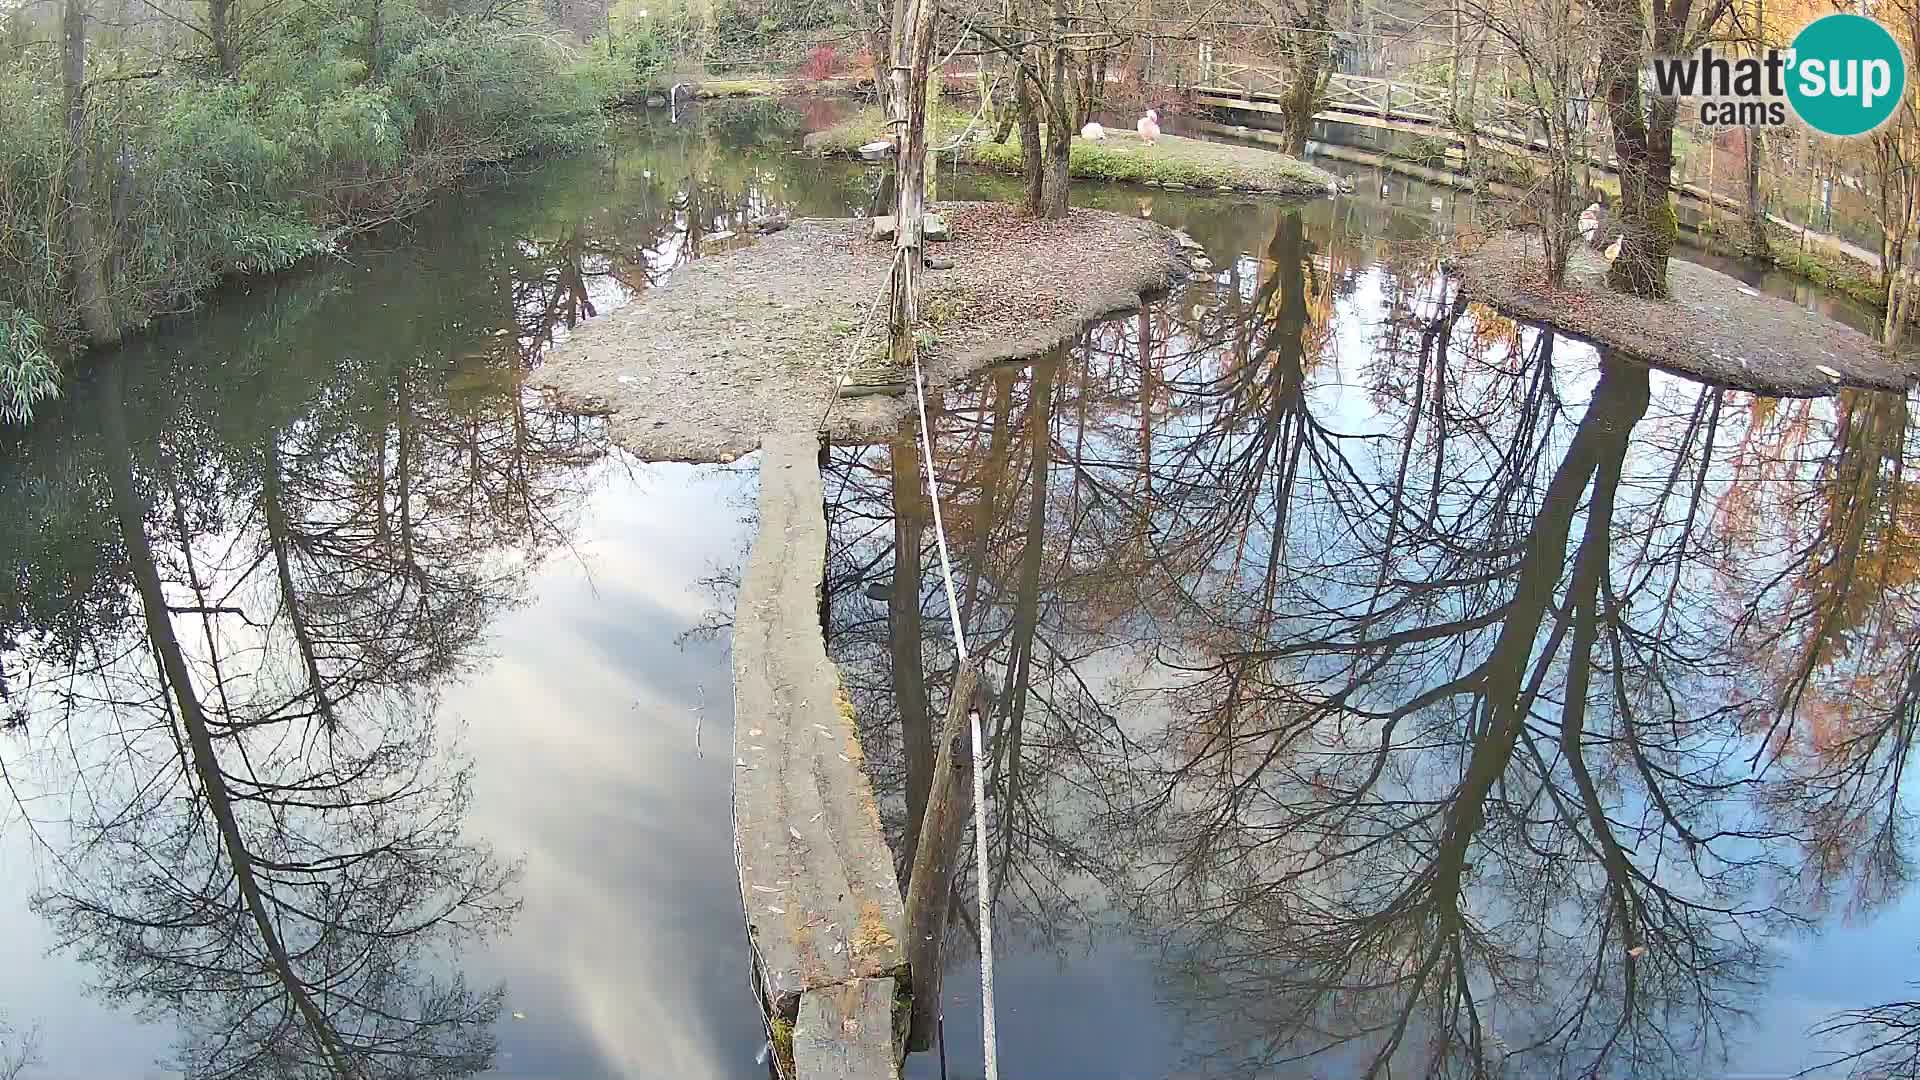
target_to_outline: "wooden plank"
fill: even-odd
[[[801,998],[793,1033],[793,1059],[795,1080],[898,1080],[898,1055],[892,1017],[895,983],[893,978],[872,978],[807,991]]]
[[[735,694],[735,857],[763,1001],[771,1014],[790,1021],[805,991],[858,979],[904,974],[904,904],[853,723],[825,649],[817,601],[827,539],[815,435],[770,436],[761,452],[760,526],[738,596],[733,639]]]

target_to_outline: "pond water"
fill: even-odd
[[[1186,227],[1221,269],[1032,363],[990,370],[934,402],[939,472],[968,627],[997,687],[994,864],[1002,1068],[1015,1077],[1461,1073],[1504,1060],[1504,1076],[1791,1075],[1848,1042],[1808,1032],[1836,1011],[1906,998],[1920,910],[1902,886],[1917,662],[1904,400],[1874,394],[1800,403],[1709,391],[1471,308],[1456,310],[1409,241],[1472,221],[1465,198],[1368,171],[1354,196],[1300,206],[1141,189],[1087,190],[1084,202]],[[667,281],[706,236],[771,214],[862,215],[879,199],[879,173],[789,152],[837,102],[759,104],[623,123],[600,151],[474,187],[336,264],[238,289],[96,365],[29,429],[0,434],[0,626],[0,1060],[33,1042],[32,1077],[257,1075],[764,1076],[729,844],[732,716],[726,625],[755,516],[753,467],[638,463],[519,382],[572,327]],[[943,701],[953,654],[908,430],[889,444],[834,447],[829,472],[828,642],[855,701],[891,828],[905,805],[899,693]],[[977,985],[963,921],[947,986],[946,1074],[979,1076]],[[1004,180],[942,173],[942,198],[1008,196]],[[1754,275],[1769,291],[1831,308],[1801,285]]]

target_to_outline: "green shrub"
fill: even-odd
[[[589,50],[588,58],[581,66],[582,75],[592,80],[601,101],[629,100],[654,86],[672,61],[672,45],[667,36],[657,31],[652,22],[640,20],[616,27],[611,34],[597,39]]]
[[[0,303],[0,422],[20,423],[30,420],[35,403],[55,397],[58,392],[58,372],[44,348],[43,330],[30,315],[8,304]]]
[[[421,43],[395,61],[387,77],[394,115],[410,134],[409,144],[416,153],[433,145],[444,152],[450,149],[469,161],[499,161],[534,152],[576,147],[600,131],[601,104],[594,81],[577,78],[566,48],[547,36],[488,32],[485,27],[464,23]]]
[[[158,313],[182,309],[228,274],[278,271],[333,248],[343,233],[407,213],[473,165],[584,145],[602,131],[604,106],[665,66],[665,49],[646,32],[626,33],[599,54],[569,46],[546,29],[530,0],[488,17],[430,20],[412,5],[388,2],[379,78],[372,78],[364,21],[320,5],[295,4],[249,47],[234,78],[214,78],[188,66],[152,78],[101,80],[89,93],[87,154],[94,174],[93,199],[85,208],[67,204],[62,174],[67,154],[56,49],[22,50],[0,68],[0,239],[0,419],[22,421],[55,387],[55,357],[79,338],[65,240],[70,213],[88,213],[103,251],[109,306],[121,327],[141,328]]]

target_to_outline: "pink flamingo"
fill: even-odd
[[[1158,115],[1157,110],[1149,109],[1139,120],[1136,126],[1138,135],[1147,143],[1153,143],[1162,134],[1158,122]]]

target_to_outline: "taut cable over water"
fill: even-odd
[[[977,898],[980,935],[984,1062],[986,1080],[998,1080],[996,1039],[991,907],[986,831],[984,755],[980,710],[976,707],[967,708],[973,758],[973,811],[978,881]],[[961,618],[941,510],[937,476],[934,466],[925,400],[924,383],[916,347],[914,354],[915,389],[921,442],[937,544],[959,667],[963,672],[971,662]],[[956,694],[964,684],[956,679]]]

